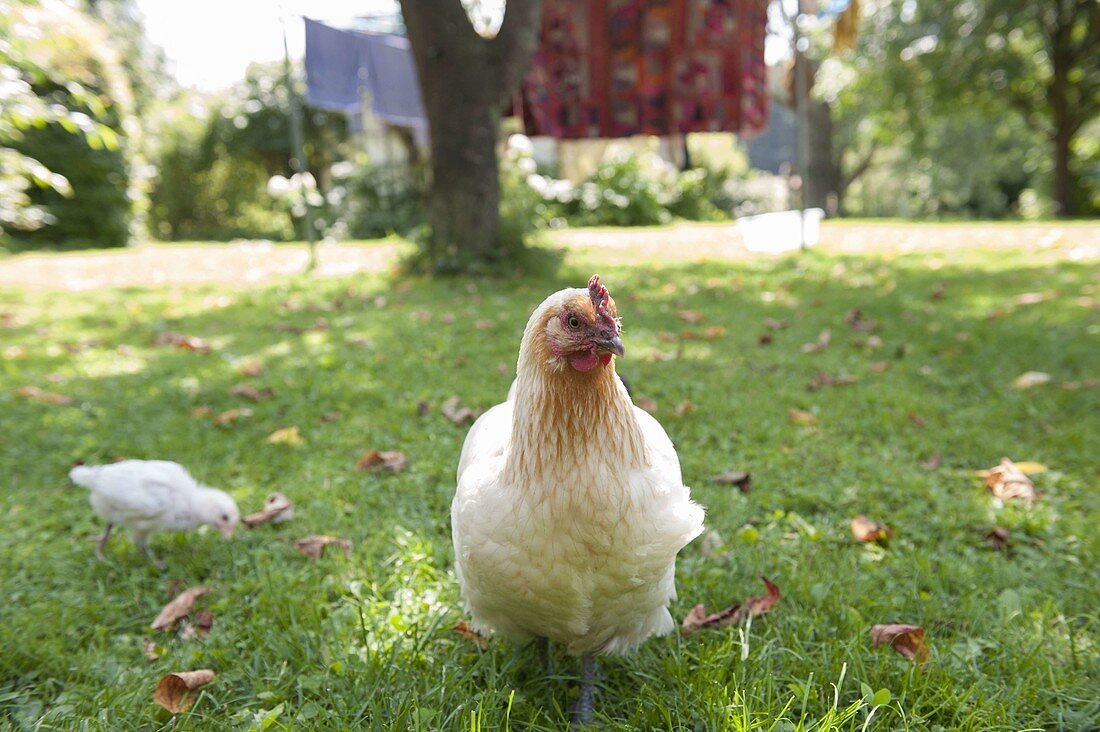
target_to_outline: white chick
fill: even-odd
[[[96,557],[105,562],[104,547],[114,526],[118,524],[129,529],[135,543],[146,557],[162,570],[166,565],[153,555],[148,545],[150,533],[158,530],[177,531],[193,529],[205,524],[212,525],[229,539],[239,520],[238,506],[225,491],[204,486],[197,482],[184,467],[175,462],[147,460],[126,460],[102,466],[76,466],[68,473],[71,481],[90,490],[90,502],[94,511],[107,522],[104,533],[96,539]]]

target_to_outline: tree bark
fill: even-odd
[[[431,265],[438,270],[459,270],[476,264],[500,261],[512,253],[508,243],[499,241],[499,182],[496,152],[502,107],[521,81],[535,47],[541,12],[541,0],[509,0],[498,37],[489,40],[476,34],[459,0],[400,0],[418,74],[425,110],[429,121],[432,182],[429,197],[429,218],[432,230],[427,252]]]
[[[1069,97],[1069,72],[1073,62],[1073,50],[1070,45],[1074,17],[1064,18],[1060,12],[1050,38],[1052,72],[1050,84],[1047,90],[1047,98],[1050,105],[1053,127],[1051,138],[1054,150],[1053,163],[1053,199],[1059,216],[1074,216],[1077,212],[1074,177],[1071,169],[1072,141],[1079,125],[1074,123]]]

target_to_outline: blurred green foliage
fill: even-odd
[[[158,172],[150,192],[150,230],[156,237],[169,240],[255,238],[282,240],[306,237],[304,218],[294,215],[280,199],[267,194],[267,183],[273,176],[290,175],[290,103],[282,63],[250,65],[245,79],[210,105],[184,94],[163,110],[156,123],[156,143],[150,157]],[[325,172],[323,185],[328,188],[327,171],[343,154],[342,146],[348,135],[344,116],[306,108],[304,112],[305,152],[309,170]]]
[[[27,245],[74,246],[121,246],[128,241],[132,209],[130,192],[127,131],[132,125],[130,88],[105,27],[93,17],[69,5],[0,2],[0,69],[4,83],[0,98],[0,148],[5,162],[0,178],[0,223],[8,237],[15,235]]]

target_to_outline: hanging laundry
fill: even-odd
[[[524,124],[528,134],[552,136],[561,139],[629,136],[639,134],[663,135],[702,131],[757,132],[766,125],[768,105],[764,58],[767,0],[545,0],[540,43],[523,87]]]
[[[306,102],[314,107],[356,115],[360,113],[360,96],[363,89],[369,93],[372,112],[381,119],[393,125],[413,128],[421,136],[426,134],[428,126],[422,102],[410,45],[407,38],[395,34],[367,32],[337,28],[306,18],[305,22],[306,34],[305,62],[307,85]]]

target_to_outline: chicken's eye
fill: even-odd
[[[572,329],[578,329],[580,326],[580,322],[576,315],[572,315],[567,319],[568,326]]]
[[[224,522],[228,522],[229,519],[228,514],[222,514],[221,519]]]

